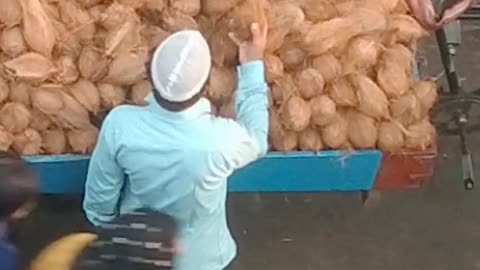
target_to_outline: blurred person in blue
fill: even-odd
[[[101,129],[97,145],[92,155],[86,185],[84,210],[89,221],[95,225],[105,224],[120,214],[144,207],[163,212],[172,216],[179,222],[179,244],[184,250],[176,260],[174,270],[224,270],[236,256],[236,245],[228,227],[226,213],[227,179],[234,171],[264,156],[267,152],[268,120],[268,88],[265,80],[263,59],[268,29],[265,16],[260,20],[251,26],[252,38],[244,41],[231,34],[231,38],[239,47],[238,83],[234,98],[235,102],[236,120],[224,119],[211,115],[211,103],[201,95],[211,69],[211,53],[204,37],[197,31],[181,31],[172,35],[157,48],[153,55],[148,72],[154,89],[146,107],[124,105],[114,109],[106,118]]]
[[[38,181],[37,177],[24,161],[18,156],[14,154],[5,152],[0,152],[0,270],[20,270],[17,251],[13,244],[9,241],[9,235],[15,222],[17,222],[25,218],[29,215],[33,208],[38,190]]]

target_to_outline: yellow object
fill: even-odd
[[[79,233],[73,234],[64,237],[51,244],[41,251],[32,264],[30,270],[70,270],[77,258],[88,245],[94,241],[98,237],[94,234],[86,233]]]

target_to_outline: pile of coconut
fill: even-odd
[[[436,86],[433,80],[415,82],[412,78],[412,54],[417,42],[426,33],[409,14],[406,5],[400,0],[150,0],[0,0],[0,150],[13,150],[22,155],[57,154],[72,153],[85,154],[91,152],[95,145],[100,121],[111,109],[124,103],[141,105],[152,88],[146,77],[146,63],[153,50],[170,34],[183,29],[196,29],[201,31],[208,41],[212,51],[213,67],[205,91],[219,115],[234,118],[233,95],[236,84],[235,67],[238,63],[238,50],[227,34],[232,31],[242,38],[250,38],[249,25],[255,21],[268,21],[269,29],[266,60],[266,76],[271,89],[270,118],[270,142],[273,150],[284,151],[350,148],[354,149],[375,148],[393,152],[407,148],[424,149],[432,144],[435,131],[428,119],[428,113],[436,99]]]

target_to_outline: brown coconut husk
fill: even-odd
[[[43,153],[53,155],[59,155],[63,153],[67,150],[67,142],[65,134],[63,130],[62,129],[54,128],[55,129],[50,129],[40,132],[40,134],[42,138],[42,144],[41,148]]]
[[[18,153],[23,156],[29,156],[38,155],[42,153],[41,149],[42,145],[42,138],[38,131],[28,128],[23,131],[15,134],[14,133],[13,149]]]
[[[215,0],[201,0],[201,9],[202,13],[203,13],[210,16],[217,15],[221,15],[226,13],[235,7],[241,0],[225,0],[221,1]]]
[[[381,49],[381,45],[377,37],[373,35],[362,35],[354,38],[349,42],[342,60],[343,64],[344,73],[349,73],[360,70],[365,70],[370,68],[376,65]]]
[[[16,1],[10,0],[0,0],[0,23],[6,26],[6,27],[10,27],[15,26],[21,23],[22,19],[22,8],[19,1],[17,0]]]
[[[312,64],[311,62],[312,67],[319,71],[327,84],[339,78],[342,73],[342,66],[339,60],[331,53],[326,53],[316,57],[312,59]]]
[[[427,117],[426,118],[416,123],[408,126],[407,130],[406,143],[406,147],[410,149],[425,151],[427,149],[432,146],[435,141],[436,133],[435,127],[431,124]]]
[[[236,119],[235,104],[233,97],[232,99],[222,105],[219,110],[218,115],[225,118],[232,119]]]
[[[105,42],[105,54],[108,56],[115,56],[122,53],[128,52],[138,46],[142,43],[141,28],[140,22],[138,17],[130,18],[117,28],[108,32]]]
[[[0,151],[8,151],[13,143],[13,135],[9,132],[2,126],[0,126]]]
[[[324,145],[332,149],[337,149],[345,145],[347,142],[348,123],[344,117],[343,113],[337,113],[335,119],[329,124],[322,128],[322,140]]]
[[[422,106],[422,116],[426,116],[429,111],[431,110],[435,103],[438,97],[437,86],[435,81],[428,79],[430,80],[426,80],[420,81],[414,84],[412,90]]]
[[[27,48],[23,36],[22,29],[18,26],[16,27],[8,28],[4,29],[1,33],[0,40],[0,47],[3,52],[11,57],[15,57],[25,52]]]
[[[105,11],[106,11],[107,7],[106,5],[101,4],[97,4],[90,7],[89,7],[87,11],[92,19],[96,22],[100,22]],[[100,0],[99,3],[101,2]]]
[[[266,54],[264,58],[265,69],[265,73],[267,82],[271,83],[278,79],[280,79],[284,74],[284,67],[282,62],[279,57],[273,54]]]
[[[141,49],[134,52],[123,53],[119,55],[111,62],[109,66],[109,70],[108,74],[105,79],[106,82],[118,85],[124,85],[126,86],[135,84],[138,81],[146,77],[146,68],[145,64],[148,59],[148,54],[146,49]]]
[[[305,151],[309,151],[318,152],[323,149],[323,145],[320,131],[317,130],[313,128],[308,128],[302,131],[301,131],[298,137],[299,137],[299,146],[300,150]]]
[[[335,18],[330,20],[317,23],[311,27],[305,35],[303,41],[305,50],[312,55],[318,56],[323,54],[334,48],[341,47],[351,38],[361,32],[362,26],[354,20],[349,18]]]
[[[243,0],[226,16],[229,28],[231,32],[235,34],[238,39],[243,40],[251,40],[251,26],[254,22],[260,24],[260,27],[265,27],[267,19],[266,15],[268,7],[268,2],[265,0]]]
[[[101,83],[100,83],[96,85],[100,96],[101,106],[102,109],[111,109],[124,103],[126,99],[126,92],[122,87],[109,84]]]
[[[184,13],[191,16],[195,16],[199,14],[201,10],[201,0],[169,0],[169,3],[171,7]]]
[[[395,14],[389,16],[388,23],[390,30],[396,31],[396,36],[395,34],[396,41],[410,47],[414,46],[419,39],[426,35],[426,31],[423,28],[412,16],[404,14]]]
[[[303,70],[296,74],[295,80],[298,87],[299,93],[304,99],[310,99],[318,95],[322,94],[325,86],[325,82],[320,72],[312,68],[308,68]]]
[[[285,130],[281,123],[280,117],[277,111],[271,110],[269,116],[270,116],[269,121],[269,141],[273,150],[277,151],[286,152],[293,151],[297,149],[298,145],[298,137],[296,133],[292,131]]]
[[[43,87],[41,87],[30,90],[31,94],[30,93],[31,98],[32,106],[39,111],[48,115],[55,115],[61,112],[65,105],[62,97],[62,93],[63,87],[56,85],[46,85]]]
[[[2,102],[6,101],[10,94],[10,87],[6,81],[2,78],[0,76],[0,103],[4,103]]]
[[[39,0],[19,0],[22,8],[23,27],[24,37],[26,42],[32,50],[46,56],[50,56],[57,40],[57,32],[45,9]]]
[[[293,96],[288,100],[283,107],[281,114],[282,123],[287,129],[298,132],[304,129],[309,125],[312,114],[311,109],[307,101],[297,96]]]
[[[100,21],[102,26],[108,30],[115,30],[118,26],[123,24],[127,18],[131,18],[137,16],[134,9],[126,5],[119,4],[118,2],[114,1],[104,12]],[[163,3],[163,1],[154,1],[159,2]]]
[[[30,94],[32,86],[28,84],[25,82],[15,82],[11,84],[11,90],[9,94],[8,99],[13,102],[24,104],[24,105],[29,106],[31,105],[31,101]]]
[[[278,105],[283,105],[292,95],[298,91],[294,80],[290,74],[285,74],[285,76],[284,76],[278,80],[277,79],[271,87],[270,93],[272,97],[273,103],[273,104]]]
[[[89,125],[81,129],[75,130],[71,130],[67,132],[67,139],[71,149],[74,153],[83,154],[87,154],[92,152],[97,142],[98,130],[95,126]]]
[[[331,19],[337,16],[337,10],[335,7],[334,1],[326,1],[310,0],[306,0],[302,2],[302,7],[305,13],[305,18],[308,20],[313,22],[324,21]]]
[[[79,78],[80,74],[78,69],[73,58],[69,56],[62,56],[56,61],[56,65],[58,72],[55,77],[56,80],[61,83],[65,84],[69,84],[74,82]]]
[[[422,106],[418,98],[412,93],[409,93],[396,99],[392,101],[390,109],[392,117],[403,125],[407,126],[421,120],[422,116]]]
[[[29,125],[31,120],[31,113],[29,109],[24,105],[19,103],[9,102],[2,107],[0,111],[0,124],[8,131],[12,133],[17,133],[21,132],[26,129]]]
[[[80,54],[78,62],[78,67],[79,71],[83,78],[94,82],[99,80],[103,78],[108,72],[108,61],[106,57],[97,49],[93,47],[88,46],[83,48]]]
[[[193,17],[171,8],[165,8],[162,13],[162,28],[170,32],[176,32],[184,30],[198,30],[199,26]]]
[[[160,27],[153,25],[148,25],[144,27],[143,27],[141,31],[141,33],[144,39],[148,41],[148,45],[149,51],[151,51],[155,49],[171,34],[164,30]]]
[[[320,95],[310,100],[310,105],[312,113],[312,123],[318,126],[325,126],[329,124],[334,121],[337,114],[337,110],[335,102],[326,95]]]
[[[236,86],[236,75],[233,69],[217,67],[213,66],[211,70],[209,79],[207,83],[207,89],[206,93],[209,99],[210,99],[215,103],[222,103],[226,101],[231,97]]]
[[[377,84],[365,75],[357,74],[353,74],[349,76],[349,77],[353,87],[355,88],[359,104],[357,109],[361,112],[375,119],[385,118],[388,119],[389,117],[389,103],[386,96],[383,91],[379,88]]]
[[[382,150],[386,152],[392,153],[399,152],[404,147],[405,143],[405,136],[402,130],[398,125],[399,124],[389,121],[384,121],[379,124],[377,138],[377,146]]]
[[[345,76],[335,81],[327,87],[326,91],[337,105],[341,106],[350,106],[352,107],[358,105],[358,100],[356,94],[350,81],[347,76]]]
[[[370,33],[379,31],[383,31],[387,30],[388,25],[388,21],[385,13],[381,12],[378,8],[373,8],[367,6],[363,7],[359,7],[355,8],[352,12],[344,17],[353,21],[353,23],[361,27],[361,33]]]
[[[48,116],[40,111],[36,109],[33,109],[31,114],[32,118],[31,119],[30,125],[29,127],[34,129],[38,131],[43,131],[47,129],[51,126],[52,126],[52,122]]]
[[[134,102],[134,104],[140,105],[144,104],[145,99],[152,91],[153,87],[150,81],[146,80],[140,80],[140,81],[133,85],[131,89],[130,95],[130,99]]]
[[[238,48],[236,44],[232,41],[228,35],[229,32],[227,27],[224,25],[225,23],[221,21],[216,25],[215,29],[217,29],[211,36],[208,41],[210,49],[212,53],[212,60],[215,65],[220,67],[229,66],[234,66],[238,61]]]
[[[283,64],[287,70],[294,70],[300,67],[305,64],[306,58],[306,53],[299,47],[292,45],[285,44],[279,49],[278,54]]]
[[[75,0],[84,8],[90,8],[96,5],[97,5],[103,1],[101,0]]]
[[[89,13],[74,1],[59,1],[58,5],[62,22],[66,25],[69,30],[71,31],[83,41],[88,41],[92,40],[96,32],[96,28],[95,21],[91,18]]]
[[[377,136],[377,125],[376,121],[372,118],[352,109],[353,110],[349,110],[346,116],[348,124],[348,138],[350,143],[355,147],[360,149],[364,149],[373,148],[376,146]]]
[[[73,84],[68,86],[69,93],[81,104],[89,111],[95,114],[99,112],[100,108],[100,95],[98,90],[95,84],[87,80],[82,79]]]
[[[2,64],[6,67],[6,71],[13,76],[21,80],[30,81],[44,81],[52,74],[56,71],[56,69],[52,61],[48,58],[40,54],[31,52],[28,52]]]
[[[71,129],[79,129],[84,127],[90,125],[90,120],[88,110],[84,107],[71,96],[65,92],[61,92],[63,99],[64,106],[62,110],[59,111],[55,116],[57,122],[62,128]]]

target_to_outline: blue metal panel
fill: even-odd
[[[339,151],[325,151],[317,154],[306,152],[299,152],[286,154],[276,153],[271,153],[266,157],[236,172],[229,180],[229,192],[310,192],[333,191],[350,191],[371,190],[381,162],[382,154],[378,151],[361,151],[347,154]],[[85,156],[63,155],[65,156],[47,156],[31,157],[25,158],[39,174],[41,178],[41,191],[45,194],[57,194],[82,193],[88,167],[89,157]]]

